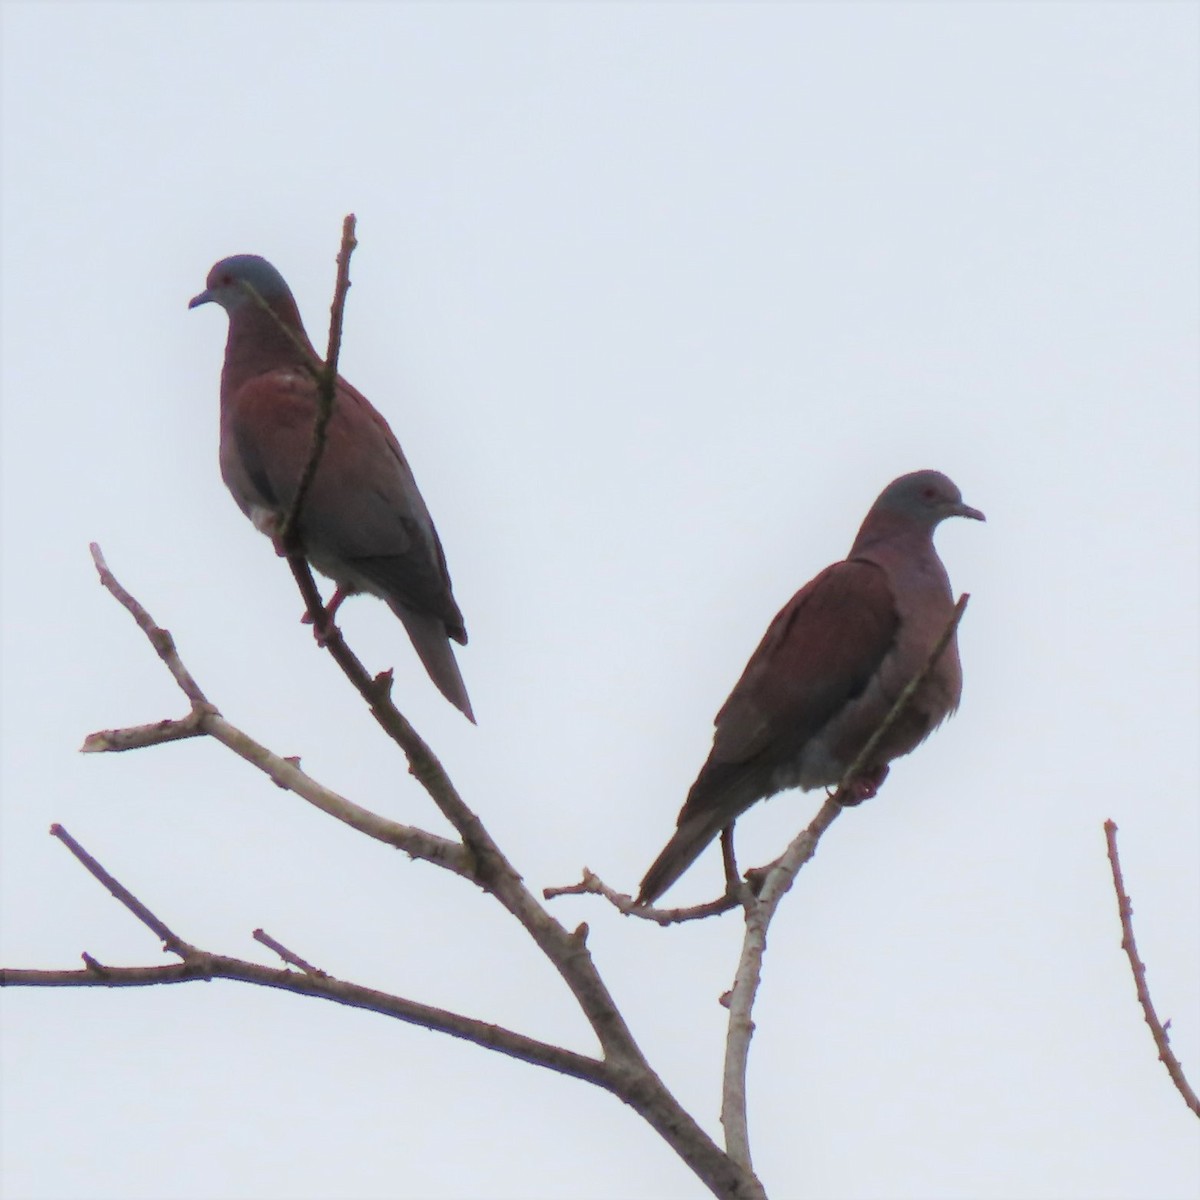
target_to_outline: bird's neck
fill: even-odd
[[[927,525],[915,522],[910,517],[885,511],[877,511],[869,514],[859,531],[848,557],[874,559],[881,550],[893,557],[901,557],[932,546],[932,529]]]
[[[927,612],[931,619],[945,621],[945,611],[951,604],[950,582],[944,567],[933,546],[933,530],[930,526],[914,522],[910,519],[889,514],[873,514],[860,531],[848,557],[853,560],[869,562],[883,569],[890,578],[905,580],[905,605],[919,612]]]
[[[290,297],[281,297],[272,303],[268,313],[253,299],[241,305],[231,317],[222,380],[222,394],[230,394],[248,379],[284,367],[296,367],[306,363],[319,363],[320,359],[305,332],[297,309]]]

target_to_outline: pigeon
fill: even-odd
[[[423,665],[439,691],[473,723],[475,717],[449,640],[467,644],[464,620],[452,592],[445,556],[433,523],[399,443],[386,421],[364,396],[339,376],[333,411],[319,465],[304,501],[297,530],[307,560],[338,585],[329,609],[333,612],[345,596],[364,592],[383,599],[402,622]],[[227,311],[229,327],[220,391],[220,464],[222,477],[241,510],[281,551],[280,535],[311,452],[319,391],[311,369],[321,362],[304,329],[297,305],[283,277],[267,260],[255,255],[236,255],[217,262],[208,274],[205,290],[190,300],[189,309],[213,302]]]
[[[958,487],[941,472],[925,470],[901,476],[883,490],[864,520],[847,558],[826,568],[799,591],[776,616],[715,720],[713,747],[678,816],[677,830],[641,881],[638,904],[652,904],[680,877],[715,837],[756,802],[791,787],[806,790],[837,785],[886,716],[903,688],[919,673],[952,618],[954,603],[947,574],[931,540],[940,521],[955,516],[984,521],[984,514],[964,503]],[[912,751],[959,706],[962,671],[955,639],[951,638],[932,670],[873,755],[850,784],[849,802],[857,803],[875,794],[894,759]]]

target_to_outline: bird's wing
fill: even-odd
[[[874,564],[850,560],[831,565],[799,591],[776,616],[715,721],[714,745],[677,818],[677,830],[641,881],[639,903],[652,903],[679,878],[718,833],[750,806],[779,787],[776,768],[797,760],[824,729],[864,692],[897,640],[900,623],[886,573]]]
[[[831,565],[802,588],[774,619],[715,721],[716,729],[710,765],[747,763],[765,754],[776,762],[800,753],[807,742],[862,694],[895,643],[901,623],[886,573],[872,563],[850,560]]]
[[[384,419],[357,390],[341,380],[318,471],[305,500],[300,528],[317,557],[340,562],[396,602],[442,617],[452,635],[462,633],[462,618],[452,597],[444,555],[431,518],[398,443]],[[229,399],[223,419],[223,461],[233,454],[236,463],[223,462],[229,483],[231,467],[252,485],[263,505],[287,513],[311,451],[316,409],[316,383],[302,371],[284,368],[248,379]]]

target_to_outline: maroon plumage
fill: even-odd
[[[427,672],[443,695],[473,721],[472,708],[449,641],[468,642],[462,615],[454,599],[443,550],[408,463],[389,425],[365,397],[339,376],[334,407],[318,469],[304,503],[298,530],[307,558],[345,594],[367,592],[385,600],[402,622]],[[188,307],[216,301],[229,313],[229,333],[221,382],[220,457],[222,476],[237,503],[259,530],[275,539],[294,499],[299,480],[310,455],[317,404],[317,386],[306,364],[318,361],[288,286],[272,265],[257,256],[239,255],[218,262],[208,275],[207,288]],[[247,290],[248,284],[272,310],[267,313]]]
[[[757,801],[788,788],[810,789],[838,783],[910,680],[919,672],[953,615],[953,600],[947,575],[932,543],[933,530],[945,517],[960,516],[983,520],[983,514],[963,503],[957,486],[937,471],[920,471],[897,479],[884,490],[867,515],[847,559],[825,569],[801,589],[776,616],[717,717],[713,747],[679,814],[677,831],[645,876],[638,895],[640,903],[651,903],[678,879],[717,834]],[[962,672],[954,639],[856,782],[861,796],[873,795],[892,760],[910,752],[959,705]]]

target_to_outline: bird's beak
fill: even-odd
[[[189,310],[214,300],[210,290],[206,290],[193,297],[188,304]]]
[[[953,507],[952,514],[980,521],[986,521],[985,515],[979,510],[961,503]]]

